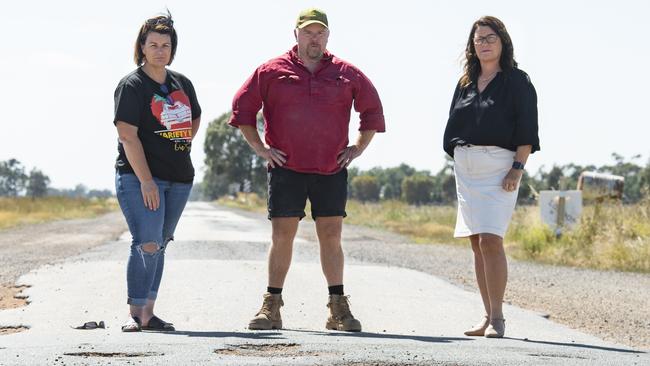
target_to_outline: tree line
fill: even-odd
[[[104,190],[88,189],[84,184],[79,184],[71,189],[59,189],[50,187],[50,178],[39,169],[33,168],[27,173],[26,169],[22,163],[14,158],[4,161],[0,161],[0,196],[13,197],[25,196],[35,198],[49,196],[59,196],[79,198],[105,198],[113,196],[111,190]]]
[[[204,179],[199,188],[202,197],[209,200],[237,192],[254,192],[260,195],[266,195],[266,162],[254,153],[236,129],[226,124],[232,114],[225,113],[208,124],[204,148],[206,154]],[[366,202],[373,202],[383,200],[400,200],[413,204],[450,204],[456,201],[456,191],[453,170],[453,161],[447,157],[443,167],[434,173],[428,170],[419,170],[406,164],[388,168],[376,167],[365,171],[355,167],[348,168],[350,197]],[[545,190],[561,190],[576,189],[579,176],[584,170],[624,176],[625,180],[623,199],[625,203],[637,202],[647,195],[650,188],[650,161],[644,165],[639,165],[640,154],[627,159],[613,152],[612,157],[613,163],[601,166],[573,164],[555,165],[548,169],[542,166],[536,173],[524,172],[520,186],[518,200],[519,204],[534,204],[538,191]],[[257,121],[259,130],[263,129],[263,118],[259,114]]]

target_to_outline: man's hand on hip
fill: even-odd
[[[286,162],[286,158],[287,154],[280,150],[270,147],[263,146],[254,150],[259,156],[263,158],[269,163],[272,168],[279,167],[283,166]]]
[[[347,168],[352,161],[353,160],[362,154],[362,150],[355,145],[351,145],[340,151],[338,155],[337,162],[342,168]]]

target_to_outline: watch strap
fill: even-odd
[[[518,161],[514,161],[512,165],[512,167],[513,169],[522,170],[524,169],[524,164]]]

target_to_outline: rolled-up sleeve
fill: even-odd
[[[385,121],[383,113],[383,108],[377,91],[371,82],[363,73],[356,69],[357,84],[354,96],[354,108],[360,115],[360,131],[369,130],[374,130],[378,132],[385,132]]]
[[[228,123],[230,126],[237,127],[244,125],[256,126],[256,118],[257,114],[262,107],[263,101],[261,93],[260,76],[260,68],[258,68],[245,82],[237,92],[232,103],[232,115]]]
[[[521,78],[516,78],[514,91],[514,100],[516,115],[515,129],[513,139],[513,146],[532,145],[532,152],[540,151],[540,144],[538,134],[538,122],[537,95],[534,87],[528,76],[524,74]]]

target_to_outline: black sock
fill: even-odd
[[[282,288],[271,287],[267,287],[267,292],[271,293],[272,294],[281,294],[282,292]]]
[[[329,295],[344,295],[344,286],[342,285],[337,285],[333,286],[329,286],[328,288],[329,292]]]

